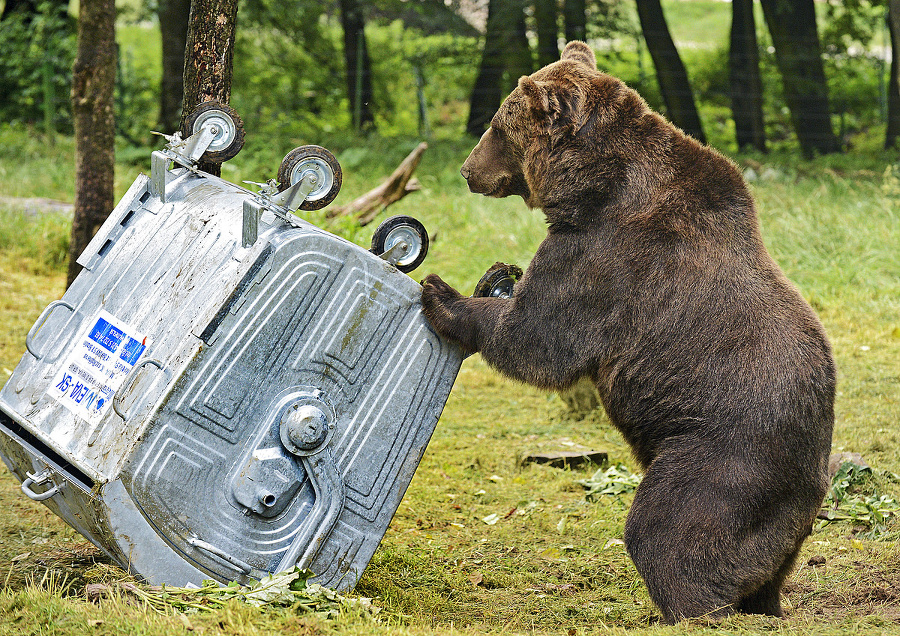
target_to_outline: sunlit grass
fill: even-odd
[[[627,446],[600,411],[581,418],[570,416],[558,397],[503,379],[476,356],[465,361],[425,456],[392,523],[354,593],[372,597],[383,609],[379,625],[352,615],[325,622],[287,609],[259,610],[236,604],[210,614],[186,616],[195,633],[403,634],[492,633],[788,633],[795,634],[890,633],[900,621],[900,549],[895,541],[861,540],[851,524],[836,523],[814,533],[804,547],[796,570],[785,589],[786,621],[736,615],[713,630],[703,625],[660,626],[643,584],[620,543],[631,494],[588,503],[577,480],[591,476],[593,468],[563,470],[519,463],[530,452],[584,448],[608,451],[610,460],[634,467]],[[874,468],[900,473],[900,280],[898,203],[871,157],[828,157],[812,163],[755,156],[746,163],[773,169],[754,184],[764,239],[771,253],[820,314],[832,341],[840,370],[834,449],[860,452]],[[17,482],[5,470],[0,478],[0,570],[10,573],[0,597],[0,633],[12,633],[21,625],[34,625],[32,633],[170,634],[187,630],[182,618],[155,614],[126,598],[108,598],[95,605],[84,600],[84,587],[101,569],[105,581],[127,578],[45,508],[21,496]],[[498,260],[526,266],[547,229],[540,211],[529,211],[519,199],[489,200],[469,193],[457,171],[472,142],[433,143],[416,174],[423,186],[377,218],[403,213],[420,218],[434,239],[429,256],[413,278],[435,271],[468,293],[486,268]],[[58,253],[66,237],[67,218],[25,215],[8,203],[0,214],[0,383],[22,355],[25,334],[45,304],[63,293],[64,268]],[[284,140],[282,147],[249,146],[223,174],[233,182],[275,172],[282,156],[298,142],[318,142],[333,150],[344,166],[344,189],[336,203],[347,201],[379,183],[415,145],[415,140],[359,140],[337,136],[320,140]],[[0,151],[0,174],[22,174],[12,196],[66,198],[29,174],[41,164],[38,141],[18,158]],[[365,246],[375,227],[356,228],[351,220],[327,221],[323,212],[308,218]],[[141,168],[118,166],[119,195]],[[39,583],[47,571],[71,583],[66,591]],[[900,486],[886,478],[878,482],[879,492],[900,498]],[[71,164],[60,160],[58,175],[70,174]],[[891,519],[887,530],[900,533],[900,524]]]

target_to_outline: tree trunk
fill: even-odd
[[[753,0],[732,0],[732,21],[730,39],[729,64],[730,94],[738,148],[742,150],[749,147],[765,152],[766,145],[762,105],[762,87],[759,66],[759,56],[753,7]]]
[[[226,104],[230,101],[233,69],[233,57],[236,27],[237,0],[191,0],[185,53],[183,81],[184,91],[181,126],[183,136],[189,136],[189,131],[185,130],[186,119],[195,107],[206,101],[213,100]],[[222,164],[201,161],[198,167],[204,171],[219,177]]]
[[[705,138],[686,71],[670,34],[659,0],[637,0],[638,15],[645,40],[656,70],[657,79],[668,116],[674,124],[704,144]]]
[[[503,90],[504,95],[510,92],[517,86],[520,77],[531,74],[534,70],[534,61],[528,40],[525,10],[526,6],[525,0],[504,0],[502,16],[505,22],[502,32],[507,35],[503,47],[505,53],[504,60],[506,72],[504,76],[506,81]]]
[[[791,113],[792,122],[804,155],[810,156],[817,152],[823,154],[838,151],[839,144],[833,130],[828,99],[828,93],[817,30],[815,11],[813,0],[761,0],[764,15],[774,45],[776,64],[782,77],[785,99]]]
[[[560,55],[558,41],[557,7],[555,1],[535,0],[533,7],[535,19],[537,38],[537,55],[538,67],[542,67],[559,60]]]
[[[888,22],[891,39],[892,62],[888,92],[888,103],[887,126],[885,142],[885,148],[889,149],[895,146],[900,135],[900,0],[890,0]]]
[[[367,48],[364,29],[365,23],[362,8],[356,0],[340,0],[341,17],[343,29],[347,90],[354,129],[361,132],[370,132],[375,130],[375,122],[371,105],[373,100],[371,64]]]
[[[159,0],[158,9],[158,17],[161,29],[162,59],[162,71],[160,97],[160,111],[157,125],[160,132],[170,134],[180,127],[181,111],[184,89],[185,52],[187,39],[188,22],[190,15],[190,0]]]
[[[501,62],[503,46],[500,17],[502,0],[489,0],[487,21],[482,58],[470,98],[470,107],[466,130],[469,135],[480,137],[488,127],[491,119],[502,102],[502,84],[503,67]]]
[[[578,40],[582,41],[586,41],[586,4],[585,0],[564,0],[563,8],[564,18],[564,31],[566,41]],[[539,3],[543,0],[537,0]]]
[[[77,52],[73,70],[72,103],[76,150],[75,180],[76,184],[74,214],[69,252],[67,285],[71,284],[81,269],[76,260],[114,207],[114,152],[115,134],[113,97],[116,73],[115,10],[114,0],[91,0],[81,3],[78,23]]]

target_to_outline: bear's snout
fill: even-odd
[[[463,164],[460,170],[460,173],[467,183],[470,192],[477,194],[487,194],[486,190],[478,185],[478,170],[473,170],[472,168],[471,155]]]

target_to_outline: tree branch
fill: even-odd
[[[340,216],[356,215],[361,226],[365,226],[386,208],[411,192],[421,189],[421,185],[412,175],[419,163],[422,155],[427,148],[427,143],[422,142],[405,158],[388,178],[378,186],[345,205],[332,207],[327,210],[327,218],[332,218]]]

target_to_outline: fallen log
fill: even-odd
[[[427,143],[422,142],[405,158],[388,178],[378,186],[345,205],[330,207],[325,214],[329,218],[351,215],[356,215],[360,225],[365,226],[381,213],[384,209],[412,192],[421,189],[421,185],[412,175],[418,165],[422,155],[427,148]]]

